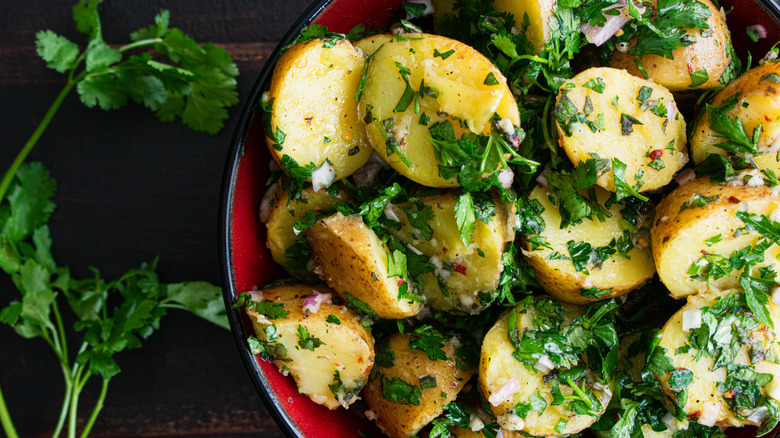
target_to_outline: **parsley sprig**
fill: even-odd
[[[103,405],[109,382],[121,369],[113,357],[124,350],[136,348],[160,326],[160,320],[169,309],[185,309],[228,329],[220,288],[203,282],[162,284],[155,272],[156,262],[145,264],[113,281],[105,281],[95,268],[91,278],[79,280],[72,277],[68,268],[56,264],[52,254],[52,241],[47,223],[56,206],[51,199],[56,189],[56,183],[40,163],[22,164],[11,182],[8,199],[0,204],[0,268],[11,277],[22,296],[0,309],[0,322],[9,325],[23,338],[40,338],[49,345],[60,364],[65,383],[66,393],[57,425],[52,436],[58,436],[65,427],[69,437],[76,437],[78,399],[88,381],[95,375],[102,380],[100,393],[90,416],[82,430],[82,436],[87,436]],[[83,334],[78,350],[71,349],[61,307],[64,301],[76,317],[75,330]],[[0,420],[8,438],[17,437],[2,396],[0,396]]]

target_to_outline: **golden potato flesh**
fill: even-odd
[[[398,319],[416,315],[422,308],[421,298],[416,296],[405,296],[399,289],[401,277],[388,275],[388,249],[371,229],[367,227],[360,216],[345,216],[339,212],[315,222],[305,233],[311,247],[316,266],[315,271],[328,285],[349,301],[355,299],[365,303],[378,317]]]
[[[768,62],[749,71],[735,80],[715,95],[710,103],[711,107],[720,107],[727,99],[734,99],[733,108],[724,112],[730,118],[737,117],[742,123],[746,133],[751,140],[755,128],[761,125],[761,133],[758,139],[757,148],[758,153],[753,158],[753,162],[761,169],[770,169],[780,176],[780,163],[777,157],[780,145],[780,62]],[[692,160],[698,164],[711,154],[727,155],[727,151],[717,145],[724,141],[712,128],[709,121],[710,113],[706,110],[699,119],[693,131],[690,145]]]
[[[669,362],[665,371],[658,376],[664,391],[682,407],[689,420],[708,426],[739,426],[760,424],[764,417],[759,410],[764,403],[757,400],[766,395],[776,400],[780,391],[780,364],[775,363],[780,352],[780,344],[774,331],[757,320],[746,306],[743,291],[725,291],[720,293],[708,292],[689,297],[687,304],[674,314],[664,326],[659,346]],[[767,307],[775,328],[780,327],[780,307],[769,299]],[[709,345],[701,350],[698,345]]]
[[[780,206],[780,198],[767,187],[762,185],[757,187],[711,183],[708,177],[702,177],[679,187],[667,195],[658,206],[651,231],[653,256],[659,277],[674,298],[679,298],[702,292],[710,288],[721,289],[738,287],[742,268],[732,270],[720,276],[718,266],[729,265],[728,259],[738,251],[756,246],[762,236],[756,231],[743,230],[747,225],[736,215],[745,213],[775,217],[772,213]],[[755,267],[772,266],[776,272],[780,272],[780,262],[776,258],[780,249],[775,243],[763,252],[764,261]]]
[[[372,335],[361,325],[359,316],[344,305],[334,304],[330,298],[336,298],[335,292],[325,286],[299,285],[284,285],[251,293],[261,298],[247,306],[247,312],[264,355],[273,361],[284,374],[289,373],[295,379],[300,393],[307,395],[316,403],[335,409],[340,406],[347,407],[357,400],[357,396],[368,379],[374,360],[374,341]],[[319,304],[311,305],[319,300]]]
[[[295,223],[300,220],[310,211],[317,211],[330,209],[342,202],[346,201],[347,197],[345,193],[340,191],[334,196],[323,190],[315,192],[310,187],[302,190],[299,197],[290,200],[288,191],[284,190],[277,194],[273,203],[266,223],[267,233],[267,246],[271,252],[272,258],[293,276],[302,280],[309,280],[317,278],[312,269],[307,269],[307,263],[299,258],[292,258],[286,253],[295,243],[306,242],[303,234],[295,229]]]
[[[515,28],[523,31],[524,35],[534,47],[536,53],[541,52],[545,45],[550,39],[551,27],[549,23],[550,19],[554,17],[553,10],[556,0],[494,0],[493,5],[494,9],[501,12],[507,12],[513,14],[515,21]],[[524,28],[524,21],[527,16],[528,22],[528,26]]]
[[[380,47],[384,44],[396,37],[391,34],[376,34],[362,39],[358,41],[354,44],[356,48],[362,50],[365,55],[370,57]]]
[[[552,383],[555,379],[545,378],[551,370],[541,371],[541,364],[531,367],[512,356],[515,349],[508,337],[508,330],[517,328],[521,339],[525,330],[532,330],[535,326],[535,319],[544,315],[527,300],[502,316],[486,334],[482,343],[478,376],[480,390],[488,403],[501,428],[535,436],[556,436],[576,433],[592,425],[606,409],[611,393],[607,384],[600,385],[585,377],[583,386],[593,393],[599,401],[598,411],[591,415],[578,415],[562,405],[553,406]],[[564,312],[562,326],[568,325],[577,317],[586,312],[584,307],[565,304],[560,304]],[[515,413],[516,405],[528,402],[532,408],[523,419]],[[574,393],[572,388],[562,383],[559,388],[564,397],[569,396]],[[509,327],[510,316],[515,314],[515,327]],[[551,300],[548,296],[541,300]]]
[[[358,119],[356,95],[363,71],[365,56],[344,39],[335,43],[318,40],[314,40],[292,46],[278,59],[267,96],[271,108],[269,125],[272,132],[266,132],[269,148],[274,159],[284,167],[286,155],[301,166],[312,164],[320,168],[327,161],[332,167],[332,172],[324,171],[335,181],[351,174],[367,162],[373,151],[369,144],[363,125]]]
[[[445,37],[426,34],[407,34],[400,38],[394,38],[377,49],[368,62],[365,88],[362,92],[358,109],[373,147],[398,173],[420,184],[432,187],[452,187],[460,185],[455,177],[447,179],[440,177],[429,128],[439,122],[451,121],[458,139],[465,132],[489,134],[493,126],[490,120],[496,114],[518,128],[520,124],[518,108],[502,74],[481,54],[469,46]]]
[[[674,92],[698,89],[708,89],[724,85],[721,78],[732,62],[731,37],[724,18],[719,9],[709,0],[698,0],[706,5],[710,12],[707,22],[710,27],[708,31],[687,29],[688,34],[695,37],[695,42],[689,46],[679,47],[672,52],[673,60],[662,56],[651,54],[644,55],[641,59],[642,65],[650,79]],[[635,61],[635,56],[616,51],[611,60],[611,66],[616,68],[625,69],[635,76],[645,77],[638,67]],[[706,71],[707,79],[702,83],[692,86],[694,78],[699,71]]]
[[[539,284],[551,295],[564,302],[575,304],[585,304],[602,299],[612,298],[623,295],[638,287],[654,275],[655,270],[649,248],[643,248],[634,244],[635,236],[629,231],[627,240],[624,234],[622,210],[623,203],[615,203],[609,210],[611,217],[605,217],[603,222],[595,217],[591,220],[584,218],[580,224],[573,224],[561,229],[561,217],[558,207],[551,202],[550,195],[544,188],[537,186],[530,193],[529,198],[539,202],[545,210],[540,214],[545,226],[541,236],[527,236],[523,255],[536,272]],[[626,253],[627,257],[621,257],[618,252],[605,260],[592,259],[588,261],[580,270],[576,269],[573,263],[569,247],[576,248],[586,244],[593,249],[612,246],[616,248],[616,242],[630,240],[631,249]],[[602,206],[609,197],[609,191],[596,187],[596,196]],[[534,245],[533,237],[542,237],[549,247]],[[645,246],[649,246],[649,242],[636,238],[637,243],[643,242]]]
[[[563,85],[559,91],[554,115],[559,136],[559,142],[575,166],[596,156],[601,159],[617,160],[626,166],[621,179],[639,192],[657,189],[667,185],[688,160],[686,142],[685,121],[678,111],[672,94],[661,85],[633,76],[624,70],[609,68],[591,68],[580,73]],[[615,192],[614,171],[605,172],[598,180],[598,185]]]
[[[425,255],[436,268],[433,273],[422,276],[422,291],[426,298],[426,303],[434,309],[456,313],[477,313],[486,308],[482,301],[491,302],[503,268],[502,255],[508,241],[513,240],[515,213],[512,205],[505,206],[496,198],[487,199],[496,209],[488,224],[477,219],[468,248],[463,245],[455,216],[455,208],[459,197],[450,192],[438,195],[422,197],[413,203],[389,206],[387,210],[403,224],[399,230],[390,229],[391,233],[416,251]],[[421,230],[413,227],[409,217],[428,213],[432,216],[427,222],[428,228]]]
[[[456,356],[456,351],[460,346],[460,342],[455,339],[442,338],[439,347],[432,348],[438,351],[441,357],[431,356],[427,350],[412,348],[413,342],[418,337],[413,333],[395,333],[377,345],[378,350],[384,359],[377,362],[371,378],[363,391],[363,397],[371,411],[375,414],[377,425],[389,436],[395,438],[406,438],[414,435],[443,412],[445,406],[452,402],[475,371],[474,367],[464,366]],[[444,336],[437,332],[433,336]]]

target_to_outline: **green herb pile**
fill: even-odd
[[[120,108],[130,101],[146,106],[164,122],[178,118],[193,130],[215,133],[222,129],[228,108],[238,102],[235,79],[239,72],[228,53],[213,44],[200,45],[178,29],[170,27],[168,11],[163,10],[154,19],[154,23],[130,34],[130,43],[118,47],[108,44],[103,38],[98,11],[99,0],[80,0],[72,9],[76,28],[87,37],[83,47],[49,30],[40,31],[36,37],[37,52],[49,67],[67,76],[67,82],[0,182],[0,267],[13,281],[20,294],[18,299],[0,305],[0,322],[10,326],[23,338],[39,338],[50,346],[61,368],[65,384],[65,394],[58,422],[52,435],[87,436],[103,406],[109,383],[121,370],[113,357],[121,351],[141,347],[143,341],[160,327],[161,319],[170,308],[186,310],[228,329],[220,288],[205,282],[162,283],[155,272],[157,262],[146,263],[114,280],[105,280],[95,268],[88,279],[73,279],[68,268],[57,264],[52,255],[52,241],[47,224],[55,210],[56,183],[41,163],[25,163],[25,159],[39,139],[62,103],[74,88],[83,104],[107,110]],[[79,399],[86,384],[93,376],[102,382],[99,396],[80,432],[76,427],[80,412]],[[7,438],[18,437],[6,403],[0,390],[0,422]],[[77,323],[71,328],[64,325],[66,308],[74,314]]]

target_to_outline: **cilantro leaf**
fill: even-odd
[[[64,73],[72,68],[80,52],[78,45],[64,37],[60,36],[49,30],[41,31],[36,34],[36,40],[37,52],[40,57],[47,62],[47,67],[51,68],[60,73]]]

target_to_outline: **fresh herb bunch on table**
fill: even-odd
[[[200,45],[178,29],[170,27],[168,11],[160,11],[151,25],[133,32],[130,43],[116,47],[104,41],[98,10],[99,0],[81,0],[71,9],[76,27],[88,39],[82,46],[50,30],[41,31],[35,36],[38,53],[50,68],[67,75],[67,82],[0,182],[0,266],[21,294],[9,303],[0,303],[0,322],[10,325],[21,337],[41,339],[51,347],[63,373],[65,394],[58,422],[53,427],[53,436],[87,436],[103,406],[110,380],[121,371],[114,355],[124,350],[136,348],[158,328],[169,308],[187,310],[227,329],[220,288],[201,281],[170,284],[162,283],[155,272],[157,261],[146,263],[112,281],[103,279],[97,269],[92,268],[93,277],[82,280],[73,278],[68,268],[57,264],[52,255],[52,242],[48,223],[55,210],[54,198],[56,183],[41,163],[25,163],[26,157],[39,140],[63,102],[74,89],[86,107],[99,107],[104,110],[117,109],[132,101],[152,109],[161,121],[171,121],[177,118],[193,130],[215,133],[222,129],[229,107],[237,103],[236,79],[238,71],[229,54],[213,44]],[[79,407],[80,395],[93,376],[102,382],[97,400],[90,412]],[[0,391],[0,422],[7,437],[18,437],[7,404]],[[76,323],[71,330],[66,322],[74,319]],[[86,421],[78,431],[79,416]]]

